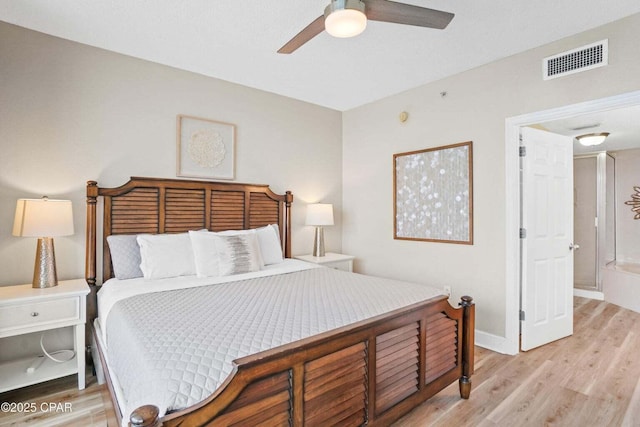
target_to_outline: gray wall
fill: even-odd
[[[335,204],[336,226],[325,229],[327,250],[341,250],[341,113],[311,104],[56,38],[0,22],[0,272],[0,285],[27,283],[32,279],[36,241],[32,238],[18,238],[11,235],[16,198],[46,196],[73,200],[75,236],[55,238],[58,272],[61,279],[84,277],[85,181],[96,180],[103,186],[120,186],[131,176],[176,177],[176,114],[186,114],[231,123],[237,126],[236,181],[268,184],[278,193],[290,190],[294,193],[293,218],[293,254],[310,253],[313,245],[313,229],[304,225],[305,203],[322,201]]]
[[[640,220],[634,220],[634,211],[631,211],[632,206],[624,204],[627,201],[632,200],[631,194],[635,194],[634,187],[640,186],[640,149],[615,151],[616,164],[615,162],[616,174],[616,257],[618,261],[640,264]]]
[[[347,112],[343,116],[343,251],[357,256],[356,269],[362,273],[398,278],[439,286],[450,285],[455,299],[465,294],[472,295],[477,303],[477,328],[488,337],[505,337],[505,295],[510,284],[506,283],[505,178],[505,118],[624,93],[640,89],[640,14],[635,16],[438,81]],[[475,239],[474,246],[393,240],[392,154],[451,144],[470,140],[474,142],[474,215]],[[542,58],[606,38],[609,38],[609,66],[548,81],[542,81]],[[400,123],[397,115],[404,110],[409,113],[408,122]]]

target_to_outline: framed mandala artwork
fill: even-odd
[[[235,149],[235,126],[232,124],[184,115],[177,115],[177,177],[187,177],[217,179],[234,179]]]
[[[472,141],[457,144],[397,154],[393,155],[394,177],[394,238],[401,240],[413,240],[463,244],[473,244],[473,216]]]

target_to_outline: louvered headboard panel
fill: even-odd
[[[291,257],[290,208],[293,197],[290,192],[280,195],[273,193],[267,185],[132,177],[125,185],[115,188],[102,188],[94,181],[87,182],[87,226],[86,279],[91,286],[96,284],[97,201],[100,196],[104,199],[104,214],[101,237],[103,248],[103,282],[112,277],[111,260],[106,238],[110,235],[120,234],[159,233],[175,233],[207,228],[212,231],[255,228],[275,223],[279,225],[284,255]]]

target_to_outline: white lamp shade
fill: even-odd
[[[13,236],[32,237],[52,237],[72,235],[74,232],[72,206],[71,200],[55,200],[43,198],[41,199],[19,199],[17,202],[13,230]]]
[[[344,9],[340,10],[335,10],[325,18],[325,28],[328,33],[334,37],[343,38],[353,37],[359,35],[365,30],[367,23],[366,15],[362,11],[351,9]]]
[[[307,206],[306,225],[321,226],[334,225],[333,210],[332,204],[316,203],[318,204],[310,204]]]

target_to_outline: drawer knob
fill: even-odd
[[[31,315],[32,317],[36,317],[40,315],[39,314],[38,312],[32,312]]]

